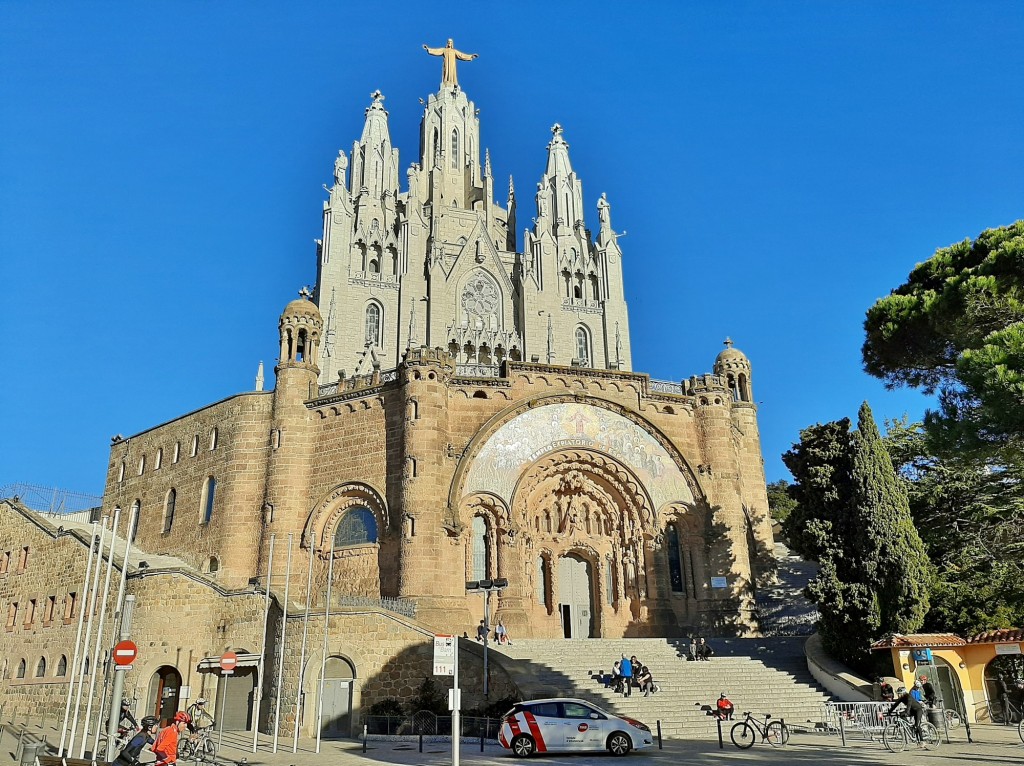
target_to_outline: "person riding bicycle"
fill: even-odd
[[[188,714],[190,715],[192,720],[188,727],[190,732],[197,733],[214,725],[214,720],[212,716],[205,707],[207,702],[206,698],[198,698],[194,704],[187,709]]]
[[[144,746],[154,744],[159,721],[155,716],[147,716],[142,718],[140,731],[133,737],[112,762],[114,766],[140,766],[139,756]]]
[[[166,766],[176,763],[177,759],[178,744],[179,736],[191,722],[191,717],[187,712],[180,711],[174,714],[172,721],[169,725],[160,731],[152,748],[157,757],[155,766]]]
[[[891,716],[901,705],[905,707],[908,714],[913,716],[914,720],[914,732],[917,737],[919,746],[924,747],[923,739],[922,722],[925,711],[924,705],[912,696],[905,687],[902,686],[897,689],[896,698],[886,713]]]

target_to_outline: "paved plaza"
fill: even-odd
[[[746,751],[737,750],[726,737],[724,749],[719,749],[717,741],[674,740],[665,742],[663,750],[653,749],[630,754],[623,762],[627,766],[668,766],[672,764],[840,764],[847,766],[862,764],[985,764],[989,766],[1024,764],[1024,747],[1013,728],[990,725],[972,726],[973,743],[968,743],[963,728],[951,733],[951,741],[932,751],[910,750],[901,754],[888,753],[880,743],[852,737],[844,748],[838,737],[796,732],[786,747],[776,749],[761,743]],[[449,741],[425,741],[421,753],[416,738],[397,741],[368,741],[365,754],[361,742],[350,740],[322,742],[320,754],[315,753],[315,740],[300,739],[297,752],[293,753],[291,737],[279,739],[277,754],[273,753],[272,738],[261,735],[257,752],[252,753],[252,736],[226,732],[218,763],[222,766],[372,766],[381,763],[421,766],[446,766],[452,763]],[[518,762],[506,751],[494,743],[486,743],[482,753],[478,742],[463,741],[460,762],[466,766],[491,766]],[[604,753],[533,757],[529,764],[568,764],[575,766],[611,763],[612,757]],[[19,727],[7,725],[0,740],[0,763],[15,763]],[[47,740],[52,741],[57,731],[48,725]]]

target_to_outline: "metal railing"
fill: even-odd
[[[80,493],[53,487],[47,487],[23,483],[13,483],[0,486],[0,498],[17,498],[27,507],[38,512],[63,516],[70,514],[87,512],[102,505],[102,496]]]
[[[450,716],[439,716],[428,711],[420,711],[411,715],[400,716],[362,715],[361,724],[366,726],[367,735],[401,736],[430,735],[452,736],[452,720]],[[497,739],[501,724],[501,719],[469,716],[462,715],[460,719],[460,737],[483,737],[487,739]]]
[[[838,735],[841,725],[846,734],[857,730],[867,739],[872,739],[881,735],[885,722],[885,714],[891,706],[892,702],[829,702],[824,704],[824,722],[828,733]]]
[[[333,599],[338,606],[379,608],[414,619],[416,611],[416,602],[409,600],[394,598],[377,598],[353,595],[341,595]]]

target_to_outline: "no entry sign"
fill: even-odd
[[[120,667],[124,667],[131,666],[138,654],[138,647],[132,640],[123,640],[114,647],[113,654],[113,660],[115,664]]]
[[[237,665],[238,657],[234,652],[228,651],[223,654],[220,660],[220,667],[225,674],[232,674]]]

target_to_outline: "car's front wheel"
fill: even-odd
[[[607,747],[610,753],[614,756],[624,756],[628,754],[632,747],[632,743],[628,735],[622,732],[615,732],[608,737]]]
[[[518,735],[512,741],[510,747],[513,753],[516,757],[525,758],[533,755],[536,751],[536,745],[533,739],[527,735]]]

